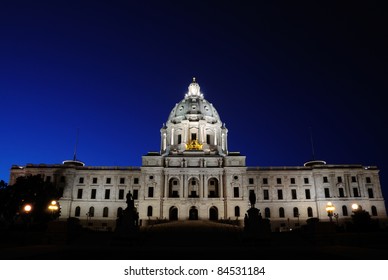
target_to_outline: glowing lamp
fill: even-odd
[[[30,204],[26,204],[23,208],[24,212],[28,213],[32,210],[32,206]]]

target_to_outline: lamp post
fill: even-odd
[[[52,211],[51,212],[52,219],[54,217],[54,213],[59,210],[58,204],[56,200],[55,200],[51,201],[51,202],[48,207],[48,210]]]
[[[332,218],[334,213],[335,208],[331,202],[328,202],[326,208],[326,210],[328,214],[330,221],[331,222],[332,222]]]
[[[351,205],[353,212],[357,212],[362,210],[361,206],[355,203]]]

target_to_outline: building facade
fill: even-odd
[[[321,161],[310,161],[301,166],[271,167],[246,167],[246,156],[228,150],[228,131],[213,105],[205,99],[197,82],[193,79],[184,98],[174,106],[166,122],[160,130],[161,134],[160,152],[151,152],[142,156],[142,167],[101,167],[87,166],[76,159],[53,165],[31,164],[24,166],[11,166],[10,185],[14,184],[18,177],[39,174],[56,185],[60,189],[62,196],[59,202],[61,207],[61,219],[72,217],[79,218],[84,225],[98,229],[113,229],[117,217],[126,206],[126,194],[131,190],[143,226],[151,220],[161,219],[174,220],[194,220],[198,219],[217,220],[238,220],[242,226],[243,217],[249,208],[249,194],[254,191],[257,201],[255,205],[260,211],[262,216],[270,219],[272,230],[279,230],[297,227],[305,223],[310,218],[329,219],[326,207],[329,202],[335,207],[333,219],[340,224],[350,219],[352,212],[352,205],[357,204],[370,213],[372,217],[385,220],[387,216],[379,178],[379,170],[376,166],[348,165],[331,165]]]

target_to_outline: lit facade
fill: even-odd
[[[11,166],[10,185],[14,184],[17,177],[39,174],[56,185],[63,194],[59,202],[61,207],[61,218],[78,217],[84,225],[100,229],[114,229],[116,217],[126,206],[126,195],[129,190],[133,194],[142,224],[146,224],[151,220],[161,219],[176,220],[202,219],[219,220],[238,220],[241,225],[245,214],[249,207],[249,193],[254,190],[257,200],[256,206],[261,212],[262,216],[270,219],[272,230],[280,230],[297,227],[305,223],[308,218],[318,218],[324,221],[329,219],[326,210],[327,203],[331,202],[335,208],[334,213],[334,220],[339,223],[349,220],[352,213],[352,204],[357,203],[374,218],[385,220],[387,216],[379,178],[379,170],[376,166],[346,165],[331,165],[321,161],[310,161],[301,166],[283,167],[246,167],[246,156],[228,150],[228,130],[222,122],[214,106],[205,99],[195,78],[183,99],[175,105],[161,131],[160,152],[151,152],[142,157],[142,167],[101,167],[87,166],[76,160],[65,161],[58,165],[30,164],[23,166]]]

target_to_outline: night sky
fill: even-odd
[[[77,157],[88,165],[107,166],[141,166],[141,155],[160,149],[160,129],[174,106],[183,98],[192,77],[196,77],[206,99],[214,105],[229,131],[229,151],[238,151],[247,156],[247,166],[300,166],[313,158],[324,160],[329,164],[351,164],[374,165],[379,166],[383,191],[388,200],[388,176],[386,122],[388,118],[386,106],[388,51],[387,37],[388,15],[382,1],[305,1],[68,1],[15,1],[0,1],[0,179],[8,182],[10,169],[13,164],[24,165],[28,163],[58,163],[72,158],[78,133]]]

